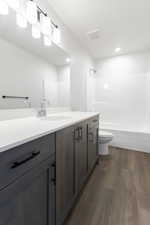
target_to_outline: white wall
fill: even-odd
[[[61,66],[63,67],[58,67],[57,72],[58,70],[58,103],[59,107],[70,107],[70,66]]]
[[[40,58],[29,53],[23,50],[4,40],[0,39],[0,60],[1,64],[0,71],[0,96],[4,95],[25,96],[29,96],[31,101],[32,107],[36,107],[40,105],[42,94],[42,81],[44,78],[46,85],[46,96],[49,101],[51,106],[56,106],[58,102],[57,103],[58,97],[58,92],[57,87],[58,89],[57,78],[57,69],[52,65],[44,61]],[[24,101],[8,100],[4,100],[0,97],[0,109],[9,108],[19,108],[28,107],[24,103]]]
[[[132,126],[134,128],[139,127],[143,128],[146,124],[150,117],[150,104],[149,100],[150,92],[150,52],[142,53],[120,56],[102,60],[96,61],[97,74],[93,76],[94,94],[93,101],[91,101],[91,107],[95,110],[100,112],[102,116],[102,122],[109,124],[110,128],[118,127],[127,128]],[[87,92],[90,92],[89,87]]]

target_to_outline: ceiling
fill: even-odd
[[[62,20],[72,31],[80,40],[82,43],[89,51],[94,58],[102,58],[111,56],[116,54],[114,49],[120,46],[121,50],[118,54],[123,54],[136,51],[148,49],[150,46],[150,30],[149,26],[150,16],[150,0],[49,0],[51,5]],[[88,36],[89,32],[96,30],[96,28],[100,30],[98,39],[91,40]]]

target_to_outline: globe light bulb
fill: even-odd
[[[27,3],[27,7],[26,12],[27,19],[30,24],[36,24],[37,22],[37,6],[35,2],[29,0]]]
[[[34,24],[36,25],[32,25],[32,37],[36,39],[38,39],[42,36],[41,35],[39,24]]]
[[[3,0],[0,0],[0,15],[8,15],[8,7],[7,3]]]
[[[22,14],[18,13],[16,15],[17,25],[22,28],[26,28],[27,26],[27,20],[26,19]]]
[[[51,38],[45,35],[44,38],[44,45],[47,46],[51,46],[52,44]]]

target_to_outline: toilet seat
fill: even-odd
[[[111,137],[109,138],[113,137],[113,134],[109,132],[103,131],[99,131],[99,137],[101,137],[106,138],[104,137],[108,138]]]

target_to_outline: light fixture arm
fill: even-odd
[[[38,13],[38,18],[40,18],[40,17],[41,12],[44,16],[48,16],[46,12],[45,12],[38,6],[37,5]],[[58,28],[58,25],[57,25],[51,20],[52,25],[56,28]],[[34,0],[30,0],[32,1]]]

